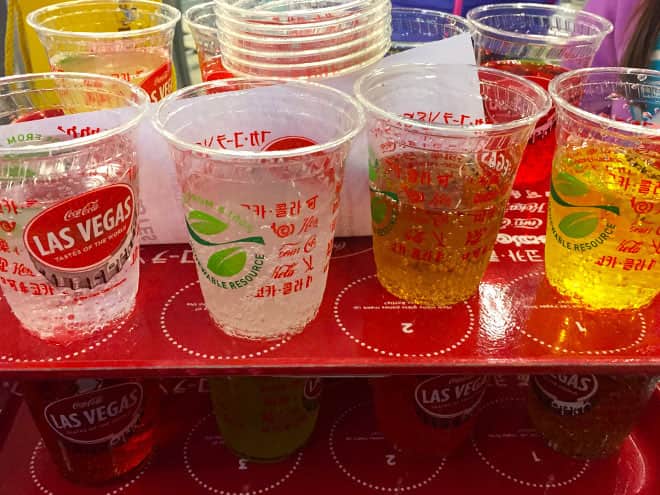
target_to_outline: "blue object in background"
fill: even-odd
[[[426,9],[443,11],[444,12],[453,13],[454,5],[454,0],[392,0],[392,5],[399,7],[421,8]],[[460,15],[464,16],[471,9],[478,6],[490,4],[511,3],[516,0],[463,0],[463,8]],[[529,3],[553,4],[558,3],[554,0],[543,0],[539,1],[530,1]]]

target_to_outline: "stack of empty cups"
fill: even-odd
[[[389,49],[391,30],[390,0],[215,0],[216,18],[225,67],[234,74],[268,77],[306,78],[335,76],[358,70],[371,64],[383,57]]]

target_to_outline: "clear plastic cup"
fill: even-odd
[[[223,66],[220,43],[216,23],[215,5],[214,1],[191,6],[183,15],[183,22],[189,29],[193,37],[198,57],[202,81],[230,78],[234,76]]]
[[[317,84],[263,79],[228,79],[206,83],[179,91],[163,101],[154,118],[155,126],[167,139],[173,154],[182,195],[186,220],[203,296],[210,315],[222,330],[230,335],[254,339],[274,339],[301,332],[316,316],[324,292],[342,186],[344,161],[352,139],[361,129],[364,118],[358,103],[343,93]]]
[[[221,35],[220,40],[226,66],[234,73],[252,76],[305,78],[344,74],[361,68],[381,58],[387,52],[382,47],[390,44],[390,3],[382,0],[336,0],[329,2],[314,0],[297,0],[269,2],[237,2],[233,0],[216,0],[216,18]]]
[[[305,52],[313,50],[333,50],[340,46],[345,46],[349,43],[359,42],[375,31],[382,30],[390,27],[390,14],[388,6],[384,6],[378,9],[371,15],[362,19],[358,26],[350,30],[305,36],[297,36],[293,41],[291,37],[273,36],[270,32],[265,35],[252,33],[228,22],[222,24],[222,36],[226,43],[236,47],[258,51],[263,53],[274,52]]]
[[[394,7],[391,12],[392,20],[392,45],[388,54],[397,53],[423,44],[448,38],[465,33],[470,33],[472,29],[468,21],[461,17],[443,12],[412,8]]]
[[[319,47],[317,42],[310,46],[310,49],[290,51],[284,50],[266,50],[253,47],[238,46],[232,43],[225,46],[228,50],[239,58],[258,63],[291,64],[298,64],[316,62],[353,55],[357,52],[363,52],[386,40],[391,28],[387,23],[390,18],[383,17],[378,24],[366,31],[364,36],[346,42],[339,45]]]
[[[355,85],[355,95],[367,110],[367,135],[369,150],[369,174],[374,251],[378,279],[386,290],[404,300],[425,305],[450,305],[469,298],[476,292],[489,260],[522,153],[536,122],[550,108],[550,100],[546,92],[537,85],[515,75],[494,69],[463,66],[421,64],[406,64],[376,70],[360,78]],[[467,108],[485,112],[485,119],[477,114],[461,115],[446,112],[447,103],[459,101]]]
[[[174,30],[180,16],[179,10],[166,4],[144,0],[130,0],[119,2],[112,0],[77,0],[50,5],[36,10],[28,15],[27,22],[37,33],[47,53],[52,71],[81,72],[108,75],[130,82],[143,88],[149,95],[152,101],[158,101],[173,90],[173,73],[171,55]]]
[[[247,58],[242,58],[233,49],[225,49],[227,68],[237,74],[259,77],[294,78],[302,78],[329,77],[342,75],[359,70],[374,63],[382,58],[388,50],[390,45],[388,30],[386,36],[382,36],[380,41],[372,44],[367,48],[334,58],[320,58],[313,54],[309,56],[310,62],[292,63],[287,59],[273,58],[270,62],[264,61],[256,62],[255,57]]]
[[[13,313],[27,330],[39,337],[66,343],[115,326],[131,313],[135,303],[139,274],[137,219],[138,192],[135,129],[147,110],[148,97],[144,91],[123,81],[108,77],[88,74],[55,73],[25,75],[0,79],[0,134],[0,287]]]
[[[545,267],[548,280],[560,293],[583,305],[595,308],[629,309],[648,305],[660,292],[660,102],[660,71],[620,68],[596,69],[576,70],[555,78],[549,86],[558,113],[557,144],[552,170],[545,254]]]
[[[568,70],[588,67],[605,37],[614,29],[607,19],[591,13],[560,6],[525,3],[507,4],[487,5],[474,8],[467,13],[467,18],[474,26],[473,36],[478,64],[508,71],[527,78],[539,84],[547,90],[549,82],[556,76]],[[547,180],[554,151],[554,135],[555,113],[553,110],[538,123],[521,164],[518,182],[528,184]]]
[[[270,26],[275,29],[280,28],[286,28],[292,25],[322,26],[331,25],[338,21],[349,20],[354,18],[375,5],[381,4],[384,0],[285,0],[281,1],[259,0],[248,1],[240,0],[215,0],[218,9],[228,17],[250,23]]]

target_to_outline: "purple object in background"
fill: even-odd
[[[629,26],[631,18],[640,0],[589,0],[585,6],[585,10],[605,17],[613,23],[615,29],[604,40],[595,56],[592,66],[597,67],[612,67],[619,66],[632,32]]]

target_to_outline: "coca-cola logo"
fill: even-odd
[[[68,397],[51,403],[44,408],[44,418],[53,431],[66,440],[79,444],[86,444],[115,443],[116,439],[121,439],[130,432],[138,421],[142,412],[143,390],[139,383],[130,382],[111,386],[97,390]]]
[[[437,419],[450,420],[470,416],[480,403],[486,390],[488,376],[465,376],[447,375],[428,378],[419,383],[415,389],[414,396],[419,409],[427,415]]]
[[[79,209],[71,209],[66,212],[63,219],[66,223],[76,219],[87,216],[95,212],[99,209],[99,205],[97,200],[94,200]]]
[[[560,414],[564,415],[569,414],[573,415],[580,414],[588,411],[591,407],[593,399],[598,390],[598,383],[597,378],[593,375],[589,375],[567,374],[568,375],[539,375],[533,377],[533,382],[534,388],[537,394],[542,401],[548,404]]]
[[[33,260],[39,264],[58,271],[75,272],[98,266],[107,262],[122,245],[128,236],[133,234],[133,227],[135,216],[135,200],[132,188],[126,184],[116,184],[89,191],[61,202],[36,215],[25,227],[23,239],[26,247]]]

